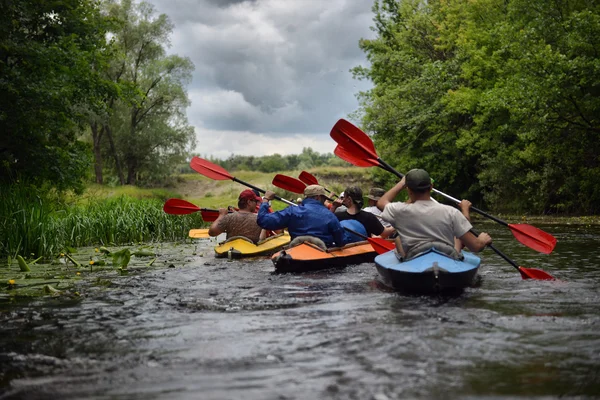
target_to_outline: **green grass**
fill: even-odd
[[[190,201],[200,207],[217,208],[231,205],[236,206],[239,193],[248,187],[228,179],[219,181],[213,180],[196,173],[192,174],[184,174],[179,176],[179,182],[186,182],[191,186],[195,183],[202,190],[188,191],[181,191],[177,193],[177,197]],[[349,167],[320,167],[307,171],[316,177],[319,183],[334,192],[339,194],[349,185],[360,185],[366,193],[371,185],[369,176],[365,168]],[[281,197],[293,201],[302,195],[288,192],[273,186],[271,182],[276,174],[253,171],[235,171],[229,173],[239,180],[265,190],[271,190]],[[297,178],[302,170],[282,171],[281,174]],[[276,201],[272,203],[274,209],[282,209],[287,205]]]
[[[186,237],[189,229],[206,226],[199,213],[182,216],[175,216],[164,213],[162,209],[164,202],[163,198],[136,198],[120,193],[106,197],[90,196],[79,198],[74,202],[68,202],[52,193],[23,184],[18,184],[0,189],[0,257],[10,259],[22,254],[23,258],[52,257],[70,247],[105,245],[116,245],[145,242],[177,240]]]

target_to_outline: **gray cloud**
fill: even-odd
[[[188,89],[193,103],[187,113],[193,125],[213,131],[245,131],[279,137],[298,132],[319,135],[326,134],[336,120],[356,110],[358,106],[355,96],[359,91],[370,88],[370,83],[353,80],[349,70],[358,65],[367,65],[365,56],[358,46],[359,39],[374,36],[369,28],[372,24],[372,1],[350,0],[255,0],[251,1],[191,0],[150,0],[160,13],[166,13],[175,25],[170,52],[191,58],[196,67],[192,84]]]

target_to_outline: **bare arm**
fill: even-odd
[[[385,207],[389,203],[393,202],[394,198],[405,188],[405,178],[403,177],[401,181],[397,183],[394,187],[389,190],[378,200],[377,204],[377,208],[382,211]]]
[[[385,230],[381,233],[380,237],[385,239],[392,235],[395,231],[395,229],[394,228],[390,226],[391,227],[387,227],[383,229]]]
[[[470,208],[472,204],[469,200],[463,199],[458,205],[458,206],[460,209],[462,214],[470,221]]]
[[[217,236],[222,233],[224,232],[219,226],[220,221],[222,220],[224,216],[228,214],[228,209],[224,208],[220,208],[219,210],[219,214],[218,218],[214,221],[212,223],[210,227],[209,226],[208,234],[211,236]]]
[[[480,236],[476,236],[470,231],[469,231],[459,238],[466,246],[470,250],[474,252],[478,252],[482,250],[488,245],[492,243],[492,239],[489,234],[483,232],[478,235]]]

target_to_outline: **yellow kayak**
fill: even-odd
[[[237,258],[269,255],[279,250],[290,243],[290,238],[289,233],[286,232],[270,237],[256,244],[244,237],[239,236],[231,238],[215,247],[215,257],[222,257]]]

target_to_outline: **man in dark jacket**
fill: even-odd
[[[261,228],[269,230],[275,230],[287,228],[292,240],[300,236],[312,236],[321,239],[327,247],[340,246],[344,246],[344,230],[336,216],[324,205],[326,200],[330,200],[327,196],[324,188],[319,185],[310,185],[305,188],[304,192],[305,198],[299,206],[290,206],[283,210],[271,213],[268,212],[268,205],[270,200],[274,199],[275,193],[267,190],[265,194],[257,216],[257,223]]]

